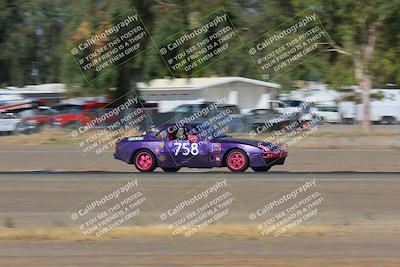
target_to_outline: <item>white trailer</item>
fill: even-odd
[[[386,89],[374,89],[370,91],[373,93],[383,93],[384,97],[382,100],[374,100],[370,102],[370,121],[377,124],[395,124],[400,122],[400,90]],[[356,104],[353,102],[340,102],[339,105],[339,110],[341,115],[344,122],[359,121],[363,120],[363,104]]]
[[[400,122],[400,102],[396,101],[371,101],[370,104],[370,121],[379,124],[396,124]],[[357,107],[357,120],[362,122],[363,118],[363,104],[358,104]]]

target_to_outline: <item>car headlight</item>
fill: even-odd
[[[271,153],[271,151],[265,147],[263,146],[258,146],[258,148],[262,150],[263,153]]]
[[[262,150],[262,154],[263,158],[271,158],[273,156],[273,152],[267,148],[263,146],[258,146],[258,148]]]

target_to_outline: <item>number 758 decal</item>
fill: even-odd
[[[175,156],[177,156],[178,155],[180,150],[182,149],[184,150],[182,154],[182,155],[186,156],[190,154],[194,155],[198,155],[199,152],[198,145],[197,143],[174,143],[175,146],[177,146],[177,148],[175,151]]]

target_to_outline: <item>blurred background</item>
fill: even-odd
[[[400,0],[394,0],[136,0],[0,0],[0,266],[176,266],[388,266],[400,266],[399,250],[400,216],[399,198],[400,120]],[[138,134],[155,126],[190,117],[217,103],[215,113],[230,112],[228,134],[236,137],[269,140],[279,136],[290,151],[284,165],[274,166],[271,172],[230,174],[226,168],[208,170],[183,168],[179,173],[164,173],[158,170],[150,174],[134,172],[134,167],[113,159],[114,140],[97,138],[107,130],[113,139],[121,137],[112,134],[115,123],[136,112],[138,120],[133,134]],[[265,251],[245,210],[234,211],[234,220],[213,224],[180,251],[170,241],[170,230],[159,219],[158,209],[199,186],[224,175],[244,208],[249,208],[306,177],[315,179],[329,205],[323,206],[313,221],[297,227],[287,235],[288,239]],[[115,230],[99,245],[88,250],[83,241],[93,242],[79,230],[66,212],[85,199],[114,188],[117,182],[137,178],[154,206],[143,211],[137,220]],[[226,12],[242,43],[234,52],[218,54],[213,62],[194,72],[170,69],[159,53],[160,44],[178,32],[189,33],[203,22],[203,18],[221,7]],[[278,34],[286,23],[308,8],[317,14],[320,23],[328,35],[316,53],[276,76],[261,72],[250,55],[248,45],[265,33]],[[104,76],[93,70],[82,72],[70,48],[115,25],[115,17],[131,9],[135,8],[150,37],[142,40],[143,51],[126,62],[112,64]],[[86,129],[87,125],[133,99],[138,99],[127,110]],[[215,112],[196,117],[193,123],[211,119]],[[177,54],[194,44],[190,42],[176,49]],[[90,149],[99,142],[100,149]],[[119,128],[129,125],[124,120]]]
[[[259,1],[255,0],[215,1],[108,1],[104,0],[64,1],[3,1],[1,5],[0,22],[0,131],[1,135],[26,134],[41,131],[43,125],[67,127],[84,124],[102,108],[122,103],[126,97],[139,96],[142,104],[134,108],[146,108],[152,118],[152,122],[144,122],[143,129],[201,109],[201,106],[224,96],[245,127],[234,127],[233,131],[247,132],[259,123],[263,123],[310,100],[315,100],[313,112],[319,112],[322,124],[362,124],[364,134],[371,131],[370,124],[398,124],[400,120],[400,64],[398,60],[400,52],[400,35],[398,31],[400,7],[399,1]],[[154,45],[184,29],[188,31],[194,28],[204,16],[221,7],[225,9],[243,42],[247,43],[273,29],[292,18],[308,8],[313,8],[329,36],[328,45],[323,51],[301,62],[283,75],[273,78],[259,72],[250,57],[245,46],[228,55],[222,54],[220,59],[187,77],[187,73],[177,71],[171,72],[163,61]],[[101,25],[111,25],[113,18],[134,6],[151,36],[144,45],[148,48],[137,56],[99,77],[95,71],[88,71],[83,76],[68,47],[79,41],[83,41],[105,29]],[[310,109],[300,111],[297,119],[310,117]]]

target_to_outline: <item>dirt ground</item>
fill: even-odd
[[[0,220],[3,224],[0,228],[0,266],[173,266],[328,266],[374,266],[378,267],[399,266],[400,211],[399,204],[400,179],[396,174],[325,174],[314,175],[329,203],[314,220],[305,226],[306,231],[295,231],[278,242],[262,243],[258,236],[239,232],[229,233],[229,225],[225,226],[225,233],[210,233],[202,235],[180,248],[175,248],[168,234],[145,232],[110,239],[88,248],[82,240],[68,234],[69,229],[73,229],[73,223],[65,211],[84,199],[109,186],[120,178],[121,174],[0,174],[0,193],[2,205],[0,207]],[[136,176],[156,208],[177,197],[216,175],[211,173],[199,173],[188,175],[181,173],[164,175],[153,174]],[[229,183],[242,201],[244,207],[249,207],[260,200],[275,193],[300,178],[298,174],[275,174],[267,177],[257,174],[248,173],[229,176]],[[39,229],[47,229],[47,235],[22,235],[16,240],[2,238],[6,233]],[[157,214],[151,211],[146,211],[137,227],[157,224]],[[239,216],[235,223],[249,226],[249,221]],[[48,234],[55,229],[64,232],[64,237]],[[5,225],[8,217],[8,229]]]
[[[275,167],[268,173],[252,173],[232,174],[225,169],[182,169],[179,173],[167,174],[159,170],[151,174],[138,173],[132,166],[113,159],[112,150],[100,154],[82,153],[76,143],[63,132],[52,131],[28,136],[0,137],[0,266],[11,267],[27,266],[50,267],[91,266],[95,267],[118,266],[296,266],[300,267],[372,266],[377,267],[400,266],[400,206],[400,162],[400,127],[378,127],[372,135],[363,135],[356,127],[330,126],[303,139],[289,148],[289,155],[284,165]],[[206,180],[222,175],[226,176],[246,209],[311,172],[322,188],[329,203],[313,221],[287,234],[286,238],[278,242],[261,242],[259,235],[245,230],[253,227],[244,212],[231,213],[235,216],[229,223],[213,225],[219,230],[210,231],[211,227],[192,242],[178,249],[173,246],[168,233],[159,230],[160,225],[159,214],[156,210],[147,210],[129,231],[123,231],[89,249],[67,213],[67,210],[125,177],[136,177],[145,189],[155,208],[161,207],[178,196],[186,193]],[[54,173],[29,172],[33,170],[73,171]],[[104,172],[79,173],[87,170]]]
[[[331,125],[333,126],[324,126],[319,130],[303,138],[289,146],[289,155],[284,166],[275,166],[271,171],[379,171],[383,172],[400,171],[400,126],[375,126],[372,134],[366,135],[359,131],[359,126]],[[51,130],[36,134],[23,136],[0,137],[0,171],[43,170],[59,170],[82,171],[90,170],[105,171],[133,171],[134,167],[113,159],[113,147],[103,152],[97,154],[93,151],[85,153],[79,148],[78,141],[73,139],[65,132]],[[251,138],[247,135],[241,134],[237,137]],[[264,136],[255,136],[260,140]],[[189,171],[199,171],[194,168]]]
[[[129,165],[124,162],[120,161],[114,159],[112,152],[107,152],[98,156],[94,154],[88,154],[82,155],[73,144],[59,144],[29,145],[19,146],[7,144],[0,144],[0,171],[62,170],[73,171],[122,171],[127,172],[136,171],[133,165]],[[376,171],[387,172],[400,171],[400,150],[393,150],[339,149],[290,149],[287,159],[284,165],[274,166],[270,171],[307,171],[311,172],[324,171]],[[191,169],[184,168],[179,172],[227,171],[227,169]]]

